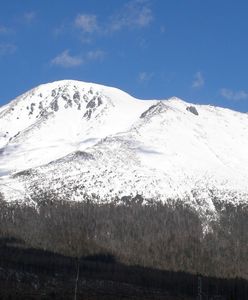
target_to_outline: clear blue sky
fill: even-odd
[[[228,107],[248,113],[248,0],[116,0],[7,0],[0,3],[0,104],[4,104],[23,92],[39,84],[61,79],[73,79],[95,82],[118,87],[139,98],[167,98],[171,96],[177,96],[192,102],[210,104]]]

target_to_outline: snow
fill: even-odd
[[[47,163],[78,149],[82,150],[86,147],[92,145],[104,137],[120,131],[124,131],[128,130],[131,124],[138,118],[142,111],[151,105],[149,101],[137,101],[127,94],[117,89],[104,87],[99,85],[74,81],[62,81],[40,86],[30,91],[19,97],[8,105],[0,114],[0,147],[5,148],[1,163],[0,171],[8,169],[10,173],[16,171],[29,167],[33,167]],[[101,97],[103,103],[93,112],[90,121],[84,116],[87,110],[87,104],[95,97]],[[71,107],[68,105],[77,91],[80,96],[78,104],[72,101]],[[55,111],[51,108],[53,101],[58,96],[57,100],[59,109]],[[30,110],[32,103],[34,108],[32,114]],[[64,96],[68,97],[69,101],[64,100]],[[38,108],[42,103],[42,109]],[[52,96],[54,90],[55,96]]]
[[[238,199],[244,199],[248,192],[248,115],[223,108],[189,103],[175,97],[162,101],[137,99],[118,89],[95,84],[69,80],[65,80],[42,85],[24,94],[0,109],[0,183],[1,189],[11,199],[22,198],[21,194],[32,195],[36,187],[45,190],[51,190],[69,196],[73,200],[81,200],[83,194],[100,196],[100,201],[110,201],[118,197],[140,194],[147,198],[165,201],[169,198],[187,199],[191,205],[204,207],[213,211],[214,207],[208,195],[208,190],[214,190],[225,199],[232,199],[228,195],[239,194]],[[25,169],[32,169],[29,176],[13,175]],[[199,190],[198,203],[192,195],[193,190]],[[13,191],[18,189],[19,193]]]

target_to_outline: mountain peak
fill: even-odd
[[[0,176],[8,174],[9,185],[20,186],[28,194],[36,184],[42,189],[52,189],[65,191],[77,198],[83,193],[96,194],[105,199],[110,199],[135,193],[142,194],[145,198],[162,199],[189,194],[194,187],[208,185],[218,190],[228,189],[232,191],[247,191],[248,157],[248,116],[230,110],[188,103],[176,97],[161,101],[155,100],[139,100],[118,89],[97,84],[70,80],[62,80],[38,86],[17,98],[0,110]],[[11,177],[14,172],[18,172],[19,176]],[[30,175],[20,176],[25,173]]]

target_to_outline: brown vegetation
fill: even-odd
[[[148,205],[132,202],[127,205],[103,204],[95,204],[91,201],[81,202],[51,201],[47,197],[46,201],[40,201],[36,207],[21,205],[7,204],[3,201],[0,202],[0,237],[12,237],[24,241],[26,246],[38,249],[48,250],[65,255],[77,257],[102,253],[112,254],[120,262],[129,265],[136,265],[174,271],[183,271],[193,273],[199,273],[209,276],[248,278],[248,245],[248,211],[247,206],[231,206],[219,207],[219,220],[209,222],[208,232],[203,234],[203,226],[198,214],[191,209],[180,204],[172,206],[159,203]]]

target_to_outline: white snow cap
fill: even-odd
[[[72,186],[84,182],[82,190],[90,194],[95,194],[106,199],[115,197],[117,195],[141,194],[148,198],[167,198],[173,196],[183,196],[196,187],[204,188],[208,187],[246,193],[248,188],[248,115],[227,109],[205,105],[192,104],[175,97],[165,100],[139,100],[118,89],[101,85],[71,80],[63,80],[39,86],[22,95],[0,109],[0,170],[1,182],[9,185],[10,190],[13,184],[25,192],[31,181],[14,178],[9,175],[27,169],[34,168],[33,178],[42,186],[50,185],[52,181],[61,189],[62,184]],[[75,192],[75,199],[80,194]]]

